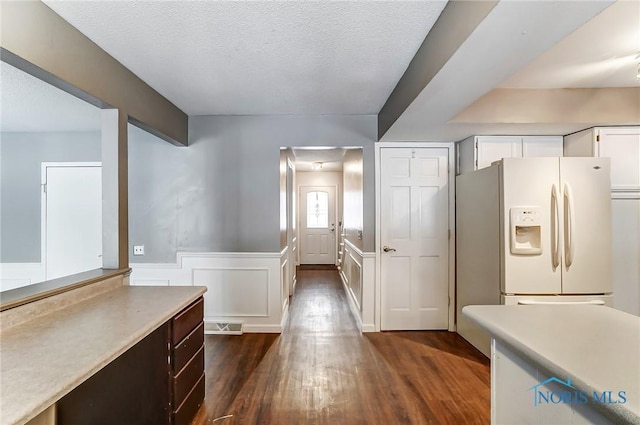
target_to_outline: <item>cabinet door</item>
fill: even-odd
[[[70,392],[56,403],[56,425],[94,425],[141,424],[166,425],[170,424],[170,388],[168,356],[169,324],[165,323]],[[79,346],[79,350],[87,349]]]
[[[523,138],[523,157],[563,157],[563,136],[528,136]]]
[[[612,198],[612,228],[613,250],[613,280],[614,308],[640,317],[640,196],[638,199],[626,198]]]
[[[477,144],[476,151],[477,164],[476,169],[480,169],[490,166],[492,162],[505,158],[520,157],[522,156],[522,137],[502,136],[483,136],[476,139]]]
[[[599,135],[599,157],[611,157],[611,182],[613,190],[629,190],[640,191],[640,127],[622,127],[618,128],[606,128],[598,129],[597,136]]]

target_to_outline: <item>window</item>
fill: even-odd
[[[328,192],[315,191],[315,192],[307,192],[307,228],[328,228]]]

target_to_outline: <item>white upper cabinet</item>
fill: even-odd
[[[461,174],[490,166],[493,162],[503,158],[520,157],[563,157],[563,136],[472,136],[458,143],[458,174]]]
[[[640,127],[614,128],[598,129],[597,139],[599,135],[599,157],[610,157],[612,162],[611,174],[612,186],[612,190],[629,190],[640,191]]]
[[[611,175],[612,191],[617,192],[640,192],[640,126],[628,127],[594,128],[581,131],[564,137],[564,150],[565,156],[582,156],[605,157],[611,158]]]
[[[520,137],[478,137],[476,148],[477,169],[488,167],[493,162],[502,158],[521,157],[523,153],[522,146],[522,141]]]

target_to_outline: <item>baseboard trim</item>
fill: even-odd
[[[377,332],[375,324],[363,324],[362,326],[362,330],[360,330],[364,333],[372,333]]]
[[[244,333],[282,333],[282,325],[245,325],[243,328]]]

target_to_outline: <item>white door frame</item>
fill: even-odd
[[[334,260],[333,264],[337,266],[338,254],[337,256],[338,244],[338,217],[339,219],[338,210],[338,191],[339,189],[337,185],[326,184],[316,185],[309,185],[306,184],[302,185],[297,185],[297,191],[298,199],[296,204],[297,214],[297,228],[298,264],[301,264],[301,252],[300,248],[302,245],[302,241],[300,235],[302,229],[301,222],[301,207],[302,192],[303,188],[321,188],[325,187],[330,188],[334,188],[335,199],[334,200]]]
[[[293,296],[296,282],[296,267],[298,263],[297,236],[297,230],[295,224],[297,219],[296,214],[296,207],[294,203],[294,198],[296,197],[295,166],[291,160],[287,157],[286,185],[286,205],[287,227],[286,234],[288,251],[287,255],[289,267],[289,272],[287,278],[288,282],[289,296]],[[292,178],[289,181],[289,172]],[[291,186],[288,185],[291,181]]]
[[[102,162],[42,162],[41,165],[41,263],[44,277],[47,276],[46,252],[47,242],[46,234],[47,236],[47,195],[45,189],[44,189],[47,182],[47,168],[52,167],[102,167]]]
[[[375,326],[377,331],[381,331],[381,239],[381,206],[380,202],[381,196],[381,148],[448,148],[449,161],[447,174],[449,191],[449,244],[448,289],[449,298],[448,315],[448,331],[455,331],[455,214],[455,177],[456,151],[454,142],[437,143],[433,142],[375,142],[375,247],[376,262],[375,285]]]

